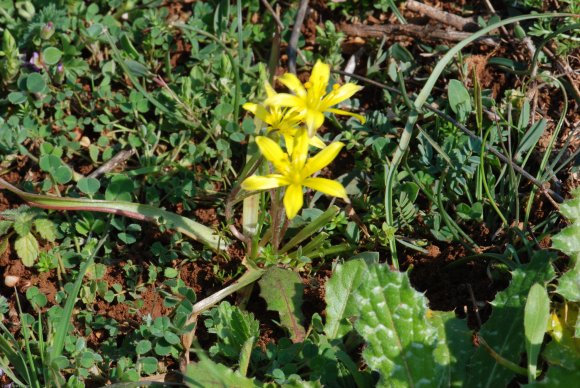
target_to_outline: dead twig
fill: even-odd
[[[109,172],[116,168],[119,165],[127,160],[135,154],[135,150],[122,150],[105,163],[103,164],[89,175],[87,176],[90,178],[96,178]]]
[[[417,1],[413,0],[408,0],[405,5],[408,10],[422,14],[432,19],[453,27],[460,31],[473,31],[477,30],[478,26],[472,18],[467,18],[461,17]]]
[[[296,74],[296,65],[297,47],[301,28],[304,21],[305,17],[308,7],[308,0],[301,0],[295,23],[293,27],[287,50],[288,60],[288,66],[289,72]]]
[[[445,40],[455,42],[461,41],[473,35],[469,32],[453,31],[447,31],[428,25],[422,26],[411,24],[400,25],[396,24],[382,25],[346,24],[342,24],[339,28],[341,31],[350,36],[357,36],[365,38],[370,37],[391,37],[395,35],[400,34],[422,39],[430,39]],[[475,42],[493,46],[498,46],[498,39],[488,36],[483,36]]]
[[[262,3],[266,8],[273,18],[280,30],[284,30],[285,27],[278,15],[274,10],[267,0],[261,0]]]

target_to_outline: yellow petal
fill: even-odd
[[[252,113],[261,120],[269,124],[272,119],[271,115],[266,109],[263,105],[259,105],[254,103],[247,103],[243,105],[244,109]]]
[[[290,165],[289,159],[287,154],[283,152],[279,145],[274,141],[266,137],[262,136],[258,136],[255,141],[264,157],[273,164],[276,170],[281,173],[285,174],[289,171]]]
[[[305,98],[307,94],[306,90],[298,78],[294,74],[290,73],[286,73],[281,76],[277,79],[300,98]]]
[[[303,205],[303,200],[302,185],[292,184],[287,187],[285,195],[283,201],[286,212],[289,219],[294,218],[299,211]]]
[[[294,136],[288,135],[289,134],[284,134],[284,138],[287,151],[289,155],[292,155],[294,147]]]
[[[316,95],[321,97],[325,94],[327,87],[330,75],[330,66],[318,60],[314,66],[312,70],[311,75],[309,81],[313,90]]]
[[[286,107],[300,108],[301,109],[305,108],[305,104],[304,100],[294,95],[286,93],[280,93],[268,98],[264,102],[264,104],[269,106]]]
[[[326,145],[322,139],[318,136],[312,136],[314,137],[310,138],[309,145],[311,145],[315,147],[320,149],[324,149],[326,146]]]
[[[336,181],[328,179],[322,178],[307,178],[303,183],[304,185],[313,189],[329,195],[346,199],[347,195],[346,191],[342,184]]]
[[[302,171],[307,160],[308,152],[309,138],[307,133],[305,129],[300,129],[294,138],[293,150],[291,156],[292,163],[296,171]]]
[[[337,89],[330,92],[323,100],[321,104],[321,109],[325,110],[330,107],[350,98],[354,94],[362,89],[362,87],[352,83],[348,83],[343,85]]]
[[[344,145],[343,143],[339,142],[335,142],[326,147],[313,157],[308,160],[303,170],[304,176],[310,176],[317,171],[321,170],[333,161],[336,157]]]
[[[364,116],[354,113],[346,111],[339,109],[326,109],[326,111],[332,113],[341,115],[345,115],[354,117],[360,121],[363,125],[366,121],[366,119]]]
[[[273,87],[271,85],[267,80],[265,83],[265,88],[267,96],[267,97],[271,97],[277,94]]]
[[[305,120],[308,131],[308,136],[313,137],[318,129],[322,126],[325,118],[322,112],[315,110],[311,110],[309,109],[306,114]]]
[[[263,190],[275,188],[279,187],[284,186],[284,181],[282,175],[276,175],[272,174],[267,176],[252,176],[247,178],[242,182],[241,186],[244,190],[248,191]]]

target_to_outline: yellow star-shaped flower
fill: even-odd
[[[268,97],[264,104],[273,107],[284,107],[291,108],[291,111],[297,114],[299,118],[305,121],[308,131],[309,136],[313,137],[319,127],[320,128],[324,121],[324,113],[328,112],[356,117],[362,123],[366,122],[363,116],[339,109],[335,109],[331,107],[349,98],[363,88],[352,83],[347,83],[341,86],[334,85],[333,90],[327,94],[326,93],[330,75],[330,66],[319,61],[317,61],[312,71],[309,81],[303,85],[295,75],[290,73],[286,73],[277,79],[295,94],[279,93]]]
[[[334,196],[348,200],[346,190],[339,182],[324,178],[310,177],[316,172],[322,169],[332,162],[345,144],[337,142],[328,145],[312,158],[308,158],[308,148],[309,138],[306,130],[302,129],[295,137],[293,151],[290,155],[284,152],[277,143],[267,137],[262,136],[256,137],[256,142],[261,152],[267,160],[271,162],[277,173],[264,176],[252,176],[245,179],[242,183],[242,188],[247,191],[258,190],[263,190],[281,187],[287,187],[283,200],[287,215],[289,219],[294,218],[303,205],[303,186]]]
[[[247,103],[243,105],[244,109],[252,113],[257,117],[268,125],[267,132],[279,132],[284,138],[289,155],[293,150],[294,137],[298,131],[302,120],[297,113],[275,106],[269,106],[267,109],[265,106],[253,103]],[[308,143],[318,148],[324,148],[325,144],[319,137],[313,136]],[[267,81],[265,87],[266,93],[268,98],[275,96],[276,92]]]

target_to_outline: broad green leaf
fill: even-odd
[[[44,79],[41,74],[37,73],[30,73],[26,79],[26,86],[28,91],[32,93],[39,93],[45,90],[46,86],[46,83]]]
[[[491,316],[481,329],[479,334],[495,352],[505,359],[517,365],[519,361],[520,353],[524,352],[525,339],[523,331],[524,309],[525,303],[529,290],[535,282],[544,285],[555,277],[551,262],[553,256],[544,251],[538,251],[533,256],[530,263],[516,268],[512,273],[512,279],[508,288],[498,293],[492,304],[493,308]],[[498,364],[488,353],[483,346],[479,346],[473,354],[469,362],[466,382],[466,386],[473,387],[487,387],[506,386],[514,376],[514,372]]]
[[[558,366],[550,366],[547,373],[541,381],[537,381],[531,384],[523,385],[523,387],[531,388],[540,386],[549,387],[571,387],[578,386],[578,382],[580,381],[580,368],[572,371],[562,368]]]
[[[48,65],[53,65],[57,64],[60,60],[62,56],[63,52],[58,49],[54,47],[47,47],[47,48],[43,50],[43,58],[44,62]]]
[[[580,265],[577,259],[572,269],[562,275],[558,280],[558,286],[556,292],[561,295],[569,301],[574,302],[580,302]]]
[[[565,253],[569,255],[578,255],[580,252],[580,222],[573,225],[568,227],[567,227],[560,232],[556,235],[552,237],[552,248],[560,250]]]
[[[15,105],[18,105],[24,103],[27,99],[27,95],[21,92],[12,92],[8,94],[8,98],[9,102]]]
[[[82,192],[88,195],[92,195],[96,193],[99,189],[100,187],[100,181],[94,178],[82,178],[78,181],[77,185],[78,189]]]
[[[560,206],[560,212],[568,219],[573,222],[580,221],[580,189],[577,189],[574,194],[574,198],[566,201]]]
[[[16,238],[14,246],[17,253],[23,264],[28,267],[32,267],[38,256],[39,252],[39,246],[37,241],[35,237],[30,233]]]
[[[305,335],[305,331],[302,322],[304,318],[301,310],[303,293],[304,288],[299,275],[295,272],[276,267],[273,267],[266,271],[259,281],[260,289],[260,295],[266,302],[269,310],[277,311],[280,315],[281,324],[289,330],[291,338],[293,342],[303,342]]]
[[[367,266],[364,260],[352,260],[345,263],[337,265],[331,277],[326,284],[325,299],[327,305],[326,310],[326,322],[324,330],[329,339],[339,338],[350,332],[353,328],[353,324],[349,319],[358,315],[358,307],[353,295],[354,292],[364,280]]]
[[[140,358],[138,362],[142,367],[143,372],[144,372],[149,375],[153,374],[157,372],[158,362],[158,360],[154,357],[143,357],[145,358]]]
[[[470,94],[461,81],[453,79],[449,82],[448,91],[448,96],[449,104],[454,113],[456,113],[462,122],[466,118],[468,113],[472,111],[471,105],[471,101]]]
[[[222,387],[251,388],[262,386],[258,381],[243,376],[239,373],[234,371],[226,365],[216,363],[201,355],[201,361],[197,363],[192,363],[188,364],[183,377],[183,383],[188,387],[202,388],[211,387]]]
[[[56,240],[56,233],[57,231],[56,226],[51,220],[44,218],[36,218],[33,223],[36,231],[43,239],[52,242]]]
[[[455,312],[428,311],[427,316],[428,321],[437,329],[438,345],[434,353],[434,357],[437,363],[445,368],[442,383],[444,387],[462,387],[465,380],[466,366],[468,358],[472,348],[472,335],[471,331],[467,326],[467,321],[455,317]]]
[[[535,380],[537,368],[537,361],[546,331],[548,326],[548,322],[550,315],[550,301],[546,289],[541,285],[536,282],[531,288],[528,294],[524,312],[524,329],[526,340],[526,349],[528,365],[528,380],[531,382]]]
[[[378,386],[408,387],[415,386],[429,382],[430,386],[438,386],[444,382],[444,367],[435,360],[435,352],[439,344],[437,340],[437,329],[426,320],[427,304],[425,296],[412,288],[407,274],[393,271],[386,265],[371,265],[364,282],[354,293],[361,314],[355,325],[356,330],[368,344],[363,353],[363,357],[371,369],[378,371],[381,375]]]
[[[30,233],[33,223],[33,216],[28,214],[22,214],[16,218],[13,224],[14,231],[20,236],[24,236]]]

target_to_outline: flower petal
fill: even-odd
[[[268,81],[266,81],[264,86],[265,86],[266,93],[268,98],[273,96],[277,94],[277,93],[272,86]]]
[[[298,78],[294,74],[290,73],[286,73],[281,76],[277,79],[300,98],[305,98],[307,94],[306,90],[303,85]]]
[[[330,92],[323,100],[321,104],[321,108],[325,110],[330,107],[350,98],[354,94],[362,89],[362,87],[352,83],[348,83],[343,85],[337,89]]]
[[[312,70],[311,75],[309,79],[313,93],[317,96],[322,97],[326,92],[327,87],[330,76],[330,66],[318,60],[314,66]]]
[[[321,170],[333,161],[336,157],[344,145],[343,143],[339,142],[333,142],[307,161],[303,171],[304,176],[310,176],[317,171]]]
[[[329,195],[346,199],[347,195],[346,191],[343,185],[337,181],[324,178],[307,178],[303,183],[304,185],[313,189]]]
[[[341,115],[345,115],[354,117],[360,121],[363,125],[366,121],[366,119],[364,116],[354,113],[346,111],[339,109],[326,109],[326,111],[332,113]]]
[[[257,117],[264,122],[268,124],[271,124],[272,119],[271,115],[266,109],[263,105],[259,105],[254,103],[245,103],[243,106],[244,109],[252,113]]]
[[[294,218],[302,207],[303,205],[303,200],[302,185],[292,184],[287,187],[285,195],[283,201],[286,212],[289,220],[290,219]]]
[[[326,146],[326,145],[322,139],[318,136],[312,136],[314,137],[310,138],[309,145],[311,145],[315,147],[320,149],[324,149]]]
[[[294,95],[286,93],[279,93],[275,95],[266,99],[264,102],[265,105],[283,107],[291,107],[301,109],[305,109],[305,101],[302,99]]]
[[[285,181],[281,175],[272,174],[267,176],[251,176],[247,178],[242,182],[241,186],[244,190],[248,191],[263,190],[275,188],[280,187],[285,185]]]
[[[308,156],[308,152],[309,138],[307,133],[305,129],[300,129],[294,138],[293,149],[291,156],[292,164],[296,172],[297,171],[301,171],[304,167]],[[308,174],[304,176],[309,176]]]
[[[323,113],[317,110],[313,110],[309,109],[306,114],[305,120],[308,131],[308,136],[313,137],[318,129],[322,126],[325,118]]]
[[[273,164],[276,170],[281,173],[285,174],[289,171],[290,167],[290,163],[289,159],[288,154],[284,153],[278,144],[274,141],[266,137],[262,136],[258,136],[255,141],[264,157]]]

